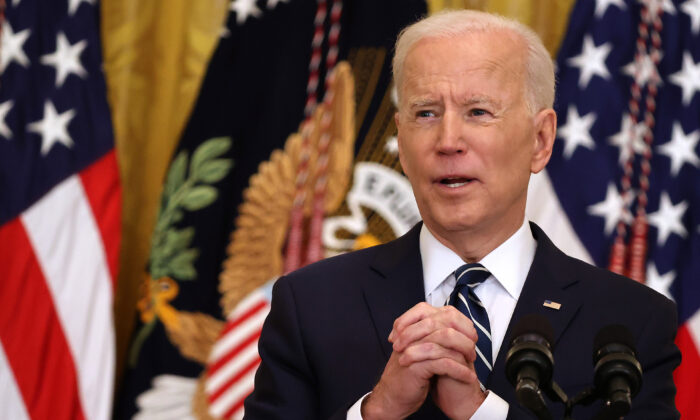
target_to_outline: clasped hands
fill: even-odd
[[[471,320],[453,306],[434,307],[422,301],[396,319],[388,339],[393,344],[393,351],[378,383],[362,404],[362,415],[364,420],[381,419],[402,419],[418,410],[429,393],[438,407],[451,419],[469,419],[485,399],[485,393],[481,390],[474,366],[476,357],[475,344],[477,340],[477,333]]]

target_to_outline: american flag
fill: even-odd
[[[120,234],[121,195],[104,79],[102,72],[98,8],[94,0],[7,0],[1,33],[0,60],[0,419],[107,419],[111,416],[115,358],[112,304],[118,261]]]
[[[207,375],[205,385],[205,390],[209,404],[209,413],[216,418],[233,419],[240,419],[243,415],[243,401],[253,390],[255,373],[261,362],[257,349],[258,340],[260,336],[263,323],[270,309],[271,283],[267,289],[257,289],[241,301],[231,313],[221,334],[211,351],[210,362],[207,367]]]
[[[700,410],[695,400],[700,393],[700,162],[698,155],[700,130],[700,1],[644,0],[578,1],[571,12],[568,29],[557,56],[558,97],[555,106],[559,117],[558,138],[547,171],[548,179],[587,258],[598,266],[609,267],[644,283],[677,302],[680,326],[677,341],[683,355],[683,362],[675,373],[678,406],[684,418],[700,418]]]

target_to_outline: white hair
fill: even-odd
[[[527,49],[526,64],[526,100],[529,110],[533,113],[553,106],[555,87],[554,65],[551,58],[538,35],[531,29],[517,21],[498,15],[472,10],[452,10],[438,13],[421,20],[403,29],[399,35],[396,43],[394,57],[392,62],[395,85],[400,98],[402,86],[404,63],[407,55],[416,43],[427,38],[449,38],[471,33],[505,30],[522,39]]]

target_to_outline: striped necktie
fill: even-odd
[[[455,288],[451,294],[448,303],[454,306],[471,319],[478,334],[478,339],[476,346],[477,357],[475,363],[475,369],[482,388],[485,389],[485,385],[492,368],[492,348],[490,326],[488,315],[483,305],[474,292],[475,288],[485,281],[490,275],[489,271],[480,264],[476,263],[462,265],[454,272],[457,282]]]

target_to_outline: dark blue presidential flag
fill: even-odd
[[[400,29],[427,12],[424,0],[354,1],[227,0],[229,13],[190,116],[166,174],[160,208],[151,241],[150,256],[138,304],[138,317],[129,351],[128,365],[115,412],[115,418],[163,419],[202,418],[242,418],[244,398],[251,392],[258,363],[257,342],[269,305],[271,284],[284,272],[323,257],[393,239],[418,221],[409,183],[399,172],[393,116],[395,111],[390,72],[393,43]],[[373,181],[376,191],[363,187]]]
[[[559,118],[558,135],[548,173],[559,200],[575,231],[596,265],[609,268],[645,283],[677,303],[680,329],[677,342],[683,354],[683,362],[675,377],[678,389],[677,403],[684,416],[699,416],[695,399],[700,393],[698,352],[700,342],[700,133],[700,0],[679,1],[663,0],[644,1],[598,0],[577,2],[572,11],[568,30],[557,57],[558,94],[555,105]]]

